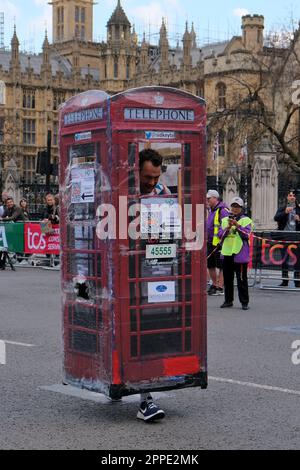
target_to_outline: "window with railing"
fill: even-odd
[[[23,122],[23,143],[29,145],[34,145],[36,141],[36,121],[33,119],[24,119]]]

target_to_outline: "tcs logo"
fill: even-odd
[[[297,256],[296,252],[298,248],[298,244],[289,244],[289,245],[281,243],[272,244],[267,242],[267,240],[262,240],[262,260],[263,264],[267,265],[271,265],[280,266],[284,264],[288,264],[290,266],[295,266],[297,263]]]
[[[41,250],[45,250],[46,246],[46,242],[45,235],[41,233],[41,230],[39,225],[37,225],[35,230],[31,227],[27,226],[26,236],[25,238],[27,242],[27,247],[29,251],[32,251],[37,252]]]

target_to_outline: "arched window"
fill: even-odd
[[[218,83],[216,87],[217,101],[218,109],[225,109],[226,107],[226,86],[225,84],[221,82],[222,83]]]

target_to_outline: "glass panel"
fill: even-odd
[[[129,278],[131,278],[131,279],[136,277],[135,260],[136,260],[135,255],[130,255],[129,258]]]
[[[185,144],[184,147],[184,166],[186,167],[190,167],[191,165],[191,145],[189,144]]]
[[[75,304],[74,307],[73,324],[77,326],[80,326],[91,329],[96,329],[97,324],[96,317],[96,309],[92,307],[86,306],[82,304]]]
[[[89,250],[94,249],[95,231],[94,227],[87,226],[83,226],[78,226],[73,227],[67,226],[67,238],[68,248],[80,250]]]
[[[130,166],[134,166],[135,162],[136,146],[136,144],[134,143],[129,143],[128,146],[128,165]]]
[[[179,172],[181,171],[182,147],[180,143],[173,143],[151,142],[151,149],[155,150],[162,157],[161,174],[159,179],[159,183],[167,187],[172,194],[178,194],[178,188]],[[139,143],[139,150],[141,156],[141,152],[149,148],[149,143]],[[146,194],[150,192],[145,189],[143,191],[143,185],[141,185],[141,190],[142,194]]]
[[[132,336],[131,339],[131,357],[137,357],[138,355],[137,341],[137,337],[136,336]]]
[[[142,309],[140,316],[141,327],[141,331],[164,329],[180,328],[182,325],[182,307],[166,307],[168,308]]]
[[[188,327],[192,326],[192,309],[191,305],[186,305],[185,310],[185,323],[186,327]]]
[[[98,352],[97,347],[97,338],[96,334],[93,334],[80,331],[68,330],[70,331],[69,336],[69,340],[70,348],[74,350],[87,353],[94,354]]]
[[[131,332],[136,332],[137,330],[137,323],[136,310],[130,310],[130,316],[131,328]]]
[[[186,331],[185,336],[185,352],[190,352],[192,350],[191,335],[191,331]]]
[[[178,353],[182,352],[182,332],[177,332],[175,333],[161,333],[146,335],[141,336],[141,355],[143,356],[159,354],[163,354]]]
[[[184,175],[184,188],[185,192],[190,192],[191,188],[191,172],[189,170],[185,170]]]
[[[81,275],[87,277],[93,277],[96,275],[94,267],[94,259],[96,255],[85,253],[69,253],[68,256],[67,273],[75,275]]]
[[[136,291],[136,284],[134,283],[130,283],[130,305],[135,305],[137,304]]]
[[[191,279],[187,279],[185,283],[185,301],[191,301],[192,299],[192,284]]]

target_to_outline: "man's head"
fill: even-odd
[[[219,195],[218,191],[214,190],[209,190],[206,197],[207,199],[207,204],[209,208],[213,208],[218,204],[220,199],[220,195]]]
[[[287,200],[288,204],[294,205],[296,202],[296,193],[294,189],[293,189],[289,190],[289,191],[287,195]]]
[[[51,207],[55,205],[55,200],[53,194],[50,194],[50,193],[46,195],[46,202],[47,206],[50,206]]]
[[[14,201],[12,197],[8,197],[6,201],[6,206],[9,210],[10,209],[14,206]]]
[[[161,173],[162,158],[160,154],[156,151],[152,149],[145,149],[139,153],[139,159],[140,181],[140,190],[141,194],[149,194],[153,191],[159,180]]]
[[[231,201],[231,211],[234,216],[237,216],[241,214],[243,210],[244,204],[243,200],[239,197],[234,197]]]

